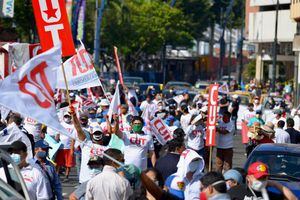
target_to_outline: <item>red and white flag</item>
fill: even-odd
[[[216,134],[216,127],[217,117],[218,99],[218,93],[219,85],[217,84],[211,84],[209,87],[208,109],[208,111],[207,128],[206,133],[206,146],[216,146],[216,140],[215,142]]]
[[[84,46],[82,45],[78,50],[76,55],[73,56],[66,61],[64,62],[64,66],[67,80],[68,82],[69,90],[76,90],[93,87],[99,86],[103,86],[102,85],[93,65],[92,59],[91,58],[89,54],[86,50]],[[64,89],[66,89],[62,69],[61,67],[58,71],[57,80],[57,88]]]
[[[70,56],[75,54],[75,49],[72,36],[70,25],[68,19],[65,3],[65,0],[32,0],[32,4],[35,17],[36,24],[39,35],[41,45],[43,52],[61,43],[62,45],[62,56]]]
[[[164,122],[161,118],[158,118],[156,117],[150,122],[151,126],[152,132],[160,143],[163,145],[165,145],[168,141],[173,139],[172,131],[169,128]]]
[[[2,105],[8,109],[20,113],[21,115],[29,117],[54,129],[64,134],[68,134],[68,132],[63,128],[59,122],[56,112],[54,100],[54,92],[56,81],[57,71],[61,63],[61,47],[55,47],[29,60],[24,66],[20,68],[14,73],[5,78],[0,84],[0,89],[1,93],[0,98],[0,105]]]

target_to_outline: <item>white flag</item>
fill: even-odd
[[[1,120],[5,120],[10,112],[10,110],[6,108],[5,107],[0,105]]]
[[[0,1],[0,3],[2,3],[2,5],[0,5],[0,6],[2,9],[0,13],[1,18],[2,17],[13,18],[14,14],[14,0],[4,0]]]
[[[116,86],[114,95],[111,102],[108,112],[108,114],[107,114],[109,118],[110,121],[111,119],[113,114],[118,114],[120,113],[119,109],[121,105],[120,99],[119,82],[120,81],[118,81]]]
[[[69,90],[76,90],[93,87],[99,86],[103,87],[93,65],[93,63],[90,56],[86,50],[83,45],[78,49],[78,50],[76,55],[73,56],[66,61],[65,61],[63,65],[64,65],[66,75],[67,83],[68,81]],[[57,85],[56,87],[60,89],[66,89],[62,68],[62,67],[58,70],[57,81]]]
[[[0,98],[0,104],[13,111],[20,113],[21,115],[29,117],[54,129],[64,134],[69,134],[61,125],[56,114],[54,99],[54,92],[56,81],[57,71],[61,63],[61,47],[55,47],[41,54],[36,56],[27,62],[24,66],[20,68],[14,73],[4,79],[0,84],[0,89],[1,93]]]

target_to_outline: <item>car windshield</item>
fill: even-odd
[[[143,79],[138,77],[124,77],[124,82],[127,82],[133,84],[133,83],[137,83],[138,84],[143,82]]]
[[[169,89],[174,88],[178,89],[181,88],[190,88],[191,86],[191,84],[183,82],[179,82],[175,83],[168,83],[165,87],[165,89]]]
[[[276,153],[278,152],[271,153],[267,153],[257,152],[253,155],[252,155],[250,159],[251,159],[249,163],[253,163],[257,161],[259,161],[265,163],[269,168],[269,173],[272,175],[286,175],[291,176],[296,178],[300,178],[300,173],[299,169],[300,163],[300,155],[288,154]]]

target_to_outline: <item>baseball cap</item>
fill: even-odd
[[[100,104],[99,102],[99,106],[109,106],[110,103],[109,102],[107,99],[101,99]]]
[[[261,110],[257,110],[256,113],[257,114],[262,114],[262,111]]]
[[[88,114],[85,112],[80,114],[80,119],[83,120],[88,120]]]
[[[44,140],[40,140],[36,142],[35,141],[34,147],[36,148],[40,148],[44,149],[48,148],[52,149],[53,148],[49,146],[49,143]]]
[[[242,184],[243,178],[241,174],[236,170],[232,169],[229,170],[224,173],[224,179],[227,180],[231,180],[231,179],[236,181],[238,184]]]
[[[248,169],[248,175],[253,175],[256,179],[260,179],[260,178],[268,176],[269,174],[267,165],[261,162],[255,162],[251,164]]]
[[[9,149],[9,151],[22,151],[27,152],[27,146],[21,141],[14,141],[11,145]]]
[[[237,99],[239,96],[237,94],[235,94],[231,96],[233,97],[231,98]]]

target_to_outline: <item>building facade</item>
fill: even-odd
[[[246,39],[250,42],[256,45],[256,75],[255,77],[257,81],[266,81],[272,78],[272,65],[273,57],[272,53],[275,34],[276,10],[277,0],[246,0]],[[291,0],[279,0],[278,19],[278,29],[277,33],[278,41],[276,71],[276,79],[280,81],[291,80],[294,78],[294,64],[295,58],[293,50],[293,44],[294,36],[297,30],[297,23],[291,19],[291,11],[290,13]]]

